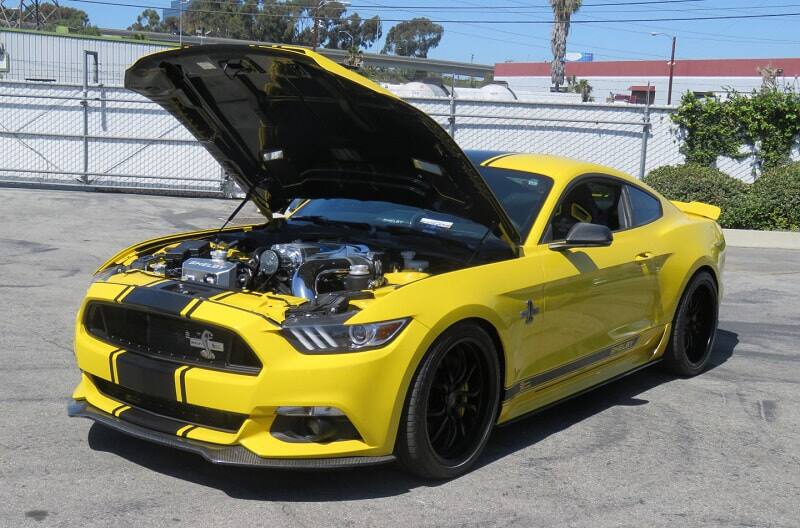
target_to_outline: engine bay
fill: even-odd
[[[388,285],[397,285],[429,276],[430,262],[412,250],[383,250],[363,243],[332,240],[314,240],[300,239],[255,247],[252,236],[186,240],[160,249],[151,254],[137,257],[128,267],[172,279],[227,290],[242,290],[286,295],[313,300],[322,294],[373,290]]]

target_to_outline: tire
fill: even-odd
[[[464,474],[475,464],[487,442],[497,419],[501,385],[498,353],[492,339],[485,330],[475,323],[462,322],[448,329],[434,342],[423,359],[410,386],[398,433],[396,455],[406,470],[426,479],[450,479]]]
[[[665,370],[677,375],[687,377],[695,376],[705,370],[714,345],[718,321],[718,288],[710,272],[700,271],[692,278],[684,291],[674,317],[669,344],[663,356],[662,365]]]

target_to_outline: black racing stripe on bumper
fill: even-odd
[[[126,352],[119,355],[116,361],[117,367],[116,377],[118,385],[143,393],[174,401],[176,399],[175,372],[180,365],[170,362],[160,361],[132,352]]]
[[[194,297],[155,288],[139,287],[135,287],[131,292],[122,299],[122,304],[136,305],[157,311],[174,315],[179,315],[194,298]]]
[[[188,427],[182,432],[181,432],[180,436],[185,438],[189,435],[187,434],[198,427],[193,425]]]
[[[129,408],[116,415],[120,418],[126,421],[152,430],[174,435],[182,428],[186,427],[189,424],[148,412],[135,408]]]
[[[179,375],[180,395],[181,399],[179,400],[182,402],[187,402],[186,389],[186,383],[185,381],[186,373],[194,367],[189,367],[181,371]]]
[[[216,464],[245,467],[256,467],[282,469],[334,469],[375,465],[388,463],[395,460],[394,455],[382,456],[358,456],[334,458],[313,458],[291,459],[262,458],[240,445],[225,445],[209,443],[151,430],[133,423],[127,422],[102,411],[84,401],[75,401],[67,405],[68,416],[87,418],[125,434],[147,441],[197,454]]]
[[[123,349],[116,349],[110,353],[109,358],[109,363],[110,375],[112,383],[116,383],[117,379],[115,365],[115,356],[123,352]]]

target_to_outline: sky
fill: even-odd
[[[669,59],[670,38],[662,35],[652,36],[651,31],[677,36],[677,58],[733,58],[800,57],[800,16],[786,16],[787,12],[800,14],[800,4],[785,0],[671,0],[656,4],[650,0],[584,0],[583,6],[573,18],[568,41],[568,52],[592,52],[595,60]],[[487,64],[509,61],[548,61],[552,13],[548,0],[472,0],[352,0],[349,12],[357,12],[364,18],[378,14],[385,20],[407,19],[423,15],[442,24],[445,29],[441,44],[428,55],[433,58]],[[61,5],[79,8],[89,13],[91,22],[101,28],[127,28],[144,7],[125,7],[93,4],[71,0],[62,0]],[[115,0],[123,3],[150,6],[168,6],[169,0]],[[697,20],[698,17],[752,16],[761,14],[782,15],[765,18]],[[635,22],[613,23],[609,20],[658,19],[665,18],[691,19],[671,22]],[[384,36],[395,22],[383,23]],[[366,51],[379,52],[383,41]]]

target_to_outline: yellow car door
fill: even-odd
[[[526,387],[542,386],[577,373],[609,358],[635,349],[657,319],[658,283],[657,276],[648,264],[653,255],[643,230],[633,229],[624,182],[611,178],[593,176],[581,178],[566,192],[557,205],[541,244],[534,250],[541,263],[544,276],[544,305],[536,319],[536,329],[529,334],[534,341],[529,344],[532,353],[523,378],[527,379]],[[562,241],[577,223],[589,223],[608,227],[614,239],[608,246],[551,249],[549,243]]]

